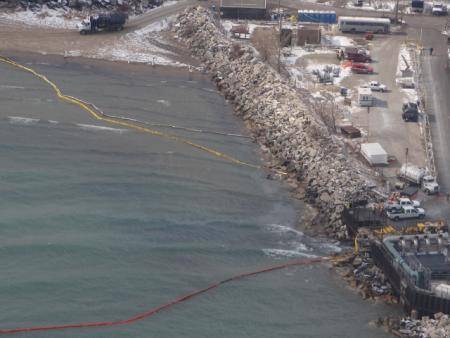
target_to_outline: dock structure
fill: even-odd
[[[450,263],[449,254],[450,244],[448,233],[433,233],[392,236],[387,236],[381,240],[373,240],[371,244],[371,255],[377,265],[383,270],[395,292],[399,297],[402,305],[407,312],[416,311],[419,316],[430,316],[439,312],[450,314]]]
[[[417,223],[413,226],[392,226],[381,208],[376,205],[369,207],[360,202],[345,209],[342,215],[342,222],[346,224],[349,235],[355,239],[355,252],[361,256],[371,257],[375,265],[382,270],[392,288],[393,293],[398,297],[406,313],[410,314],[414,311],[417,316],[431,316],[439,312],[450,314],[450,240],[447,223],[443,221]]]

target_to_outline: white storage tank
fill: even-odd
[[[372,165],[387,165],[388,163],[388,155],[387,153],[382,147],[379,143],[364,143],[362,144],[361,145],[361,153],[366,160]]]

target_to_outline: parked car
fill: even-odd
[[[373,40],[374,36],[374,33],[370,31],[369,31],[365,33],[364,36],[365,40]]]
[[[351,69],[354,73],[361,74],[372,74],[373,72],[373,68],[367,65],[359,63],[354,63],[351,68]]]
[[[370,87],[372,91],[376,91],[385,92],[387,91],[387,86],[377,81],[372,81],[369,83],[369,87]]]
[[[403,121],[408,122],[416,122],[419,118],[419,108],[416,103],[412,102],[407,102],[409,103],[404,103],[402,107],[402,115]]]
[[[425,216],[425,210],[421,208],[418,208],[410,206],[407,206],[403,207],[399,210],[387,211],[386,213],[388,218],[394,220],[394,221],[398,221],[402,219],[409,219],[414,218],[423,219]]]

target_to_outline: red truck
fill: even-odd
[[[373,72],[373,68],[367,65],[359,63],[354,63],[351,68],[351,69],[354,73],[361,74],[372,74]]]

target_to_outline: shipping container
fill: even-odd
[[[336,12],[332,11],[325,11],[303,10],[299,10],[298,13],[298,21],[301,22],[321,23],[326,24],[334,24],[338,21],[337,20]]]

